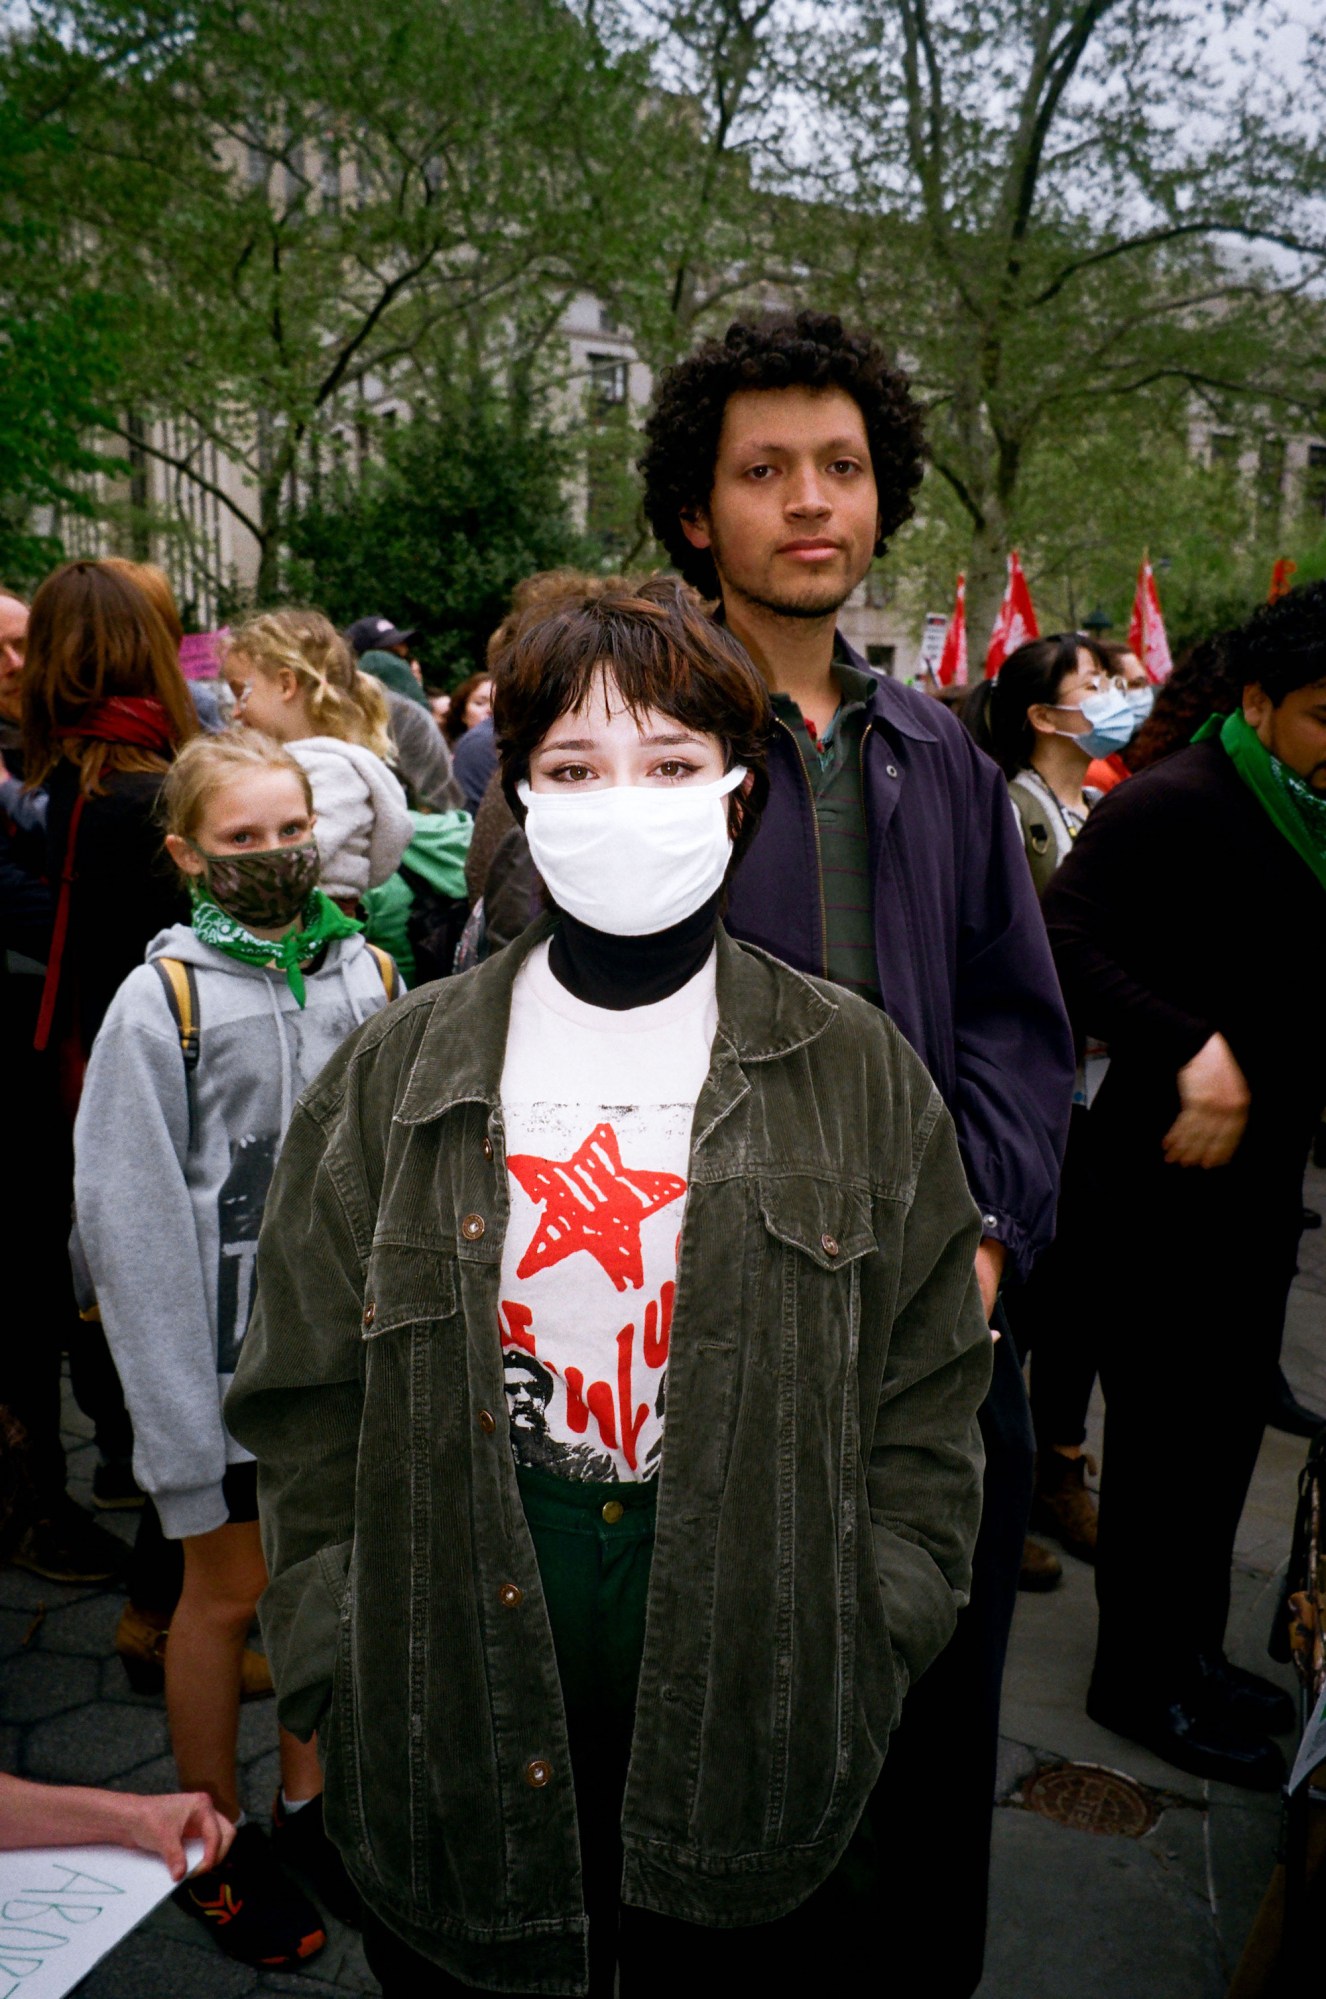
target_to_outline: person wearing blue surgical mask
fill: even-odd
[[[1067,633],[1031,641],[1007,657],[995,681],[978,686],[963,718],[1005,772],[1036,889],[1042,895],[1102,792],[1086,781],[1094,761],[1117,756],[1144,720],[1140,696],[1117,660],[1084,634]],[[1061,1189],[1059,1235],[1024,1284],[1009,1292],[1006,1302],[1020,1358],[1032,1351],[1031,1402],[1038,1452],[1032,1528],[1049,1533],[1079,1559],[1094,1561],[1097,1510],[1085,1480],[1089,1464],[1084,1448],[1087,1407],[1095,1380],[1098,1343],[1081,1300],[1080,1273],[1073,1249],[1087,1133],[1088,1068],[1080,1071]],[[1053,1588],[1063,1572],[1058,1558],[1035,1539],[1025,1542],[1019,1585],[1025,1591]],[[1143,683],[1146,670],[1130,655]]]
[[[1111,673],[1122,679],[1127,698],[1136,718],[1136,733],[1127,750],[1094,759],[1087,769],[1083,787],[1106,794],[1132,774],[1134,752],[1137,739],[1155,707],[1156,690],[1141,659],[1127,644],[1102,641],[1101,646]]]
[[[1091,761],[1118,753],[1132,739],[1140,720],[1122,676],[1113,672],[1101,647],[1082,633],[1066,633],[1038,639],[1019,648],[1005,660],[987,698],[978,739],[1003,769],[1022,828],[1027,857],[1038,893],[1043,893],[1055,869],[1067,855],[1099,793],[1085,783]]]

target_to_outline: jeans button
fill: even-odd
[[[464,1217],[461,1224],[461,1234],[467,1241],[476,1241],[484,1235],[486,1226],[484,1218],[476,1213],[471,1213]]]
[[[601,1507],[601,1517],[607,1524],[615,1524],[622,1519],[625,1509],[621,1502],[614,1500],[610,1500]]]

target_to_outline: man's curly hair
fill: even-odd
[[[645,431],[648,443],[638,465],[644,480],[644,508],[654,533],[683,577],[709,598],[720,592],[711,552],[693,547],[682,532],[681,515],[708,506],[725,406],[731,394],[743,389],[840,388],[852,396],[862,411],[877,488],[881,524],[876,553],[914,512],[913,496],[923,473],[924,438],[921,411],[911,396],[907,376],[891,365],[882,348],[866,335],[847,332],[837,317],[803,310],[795,315],[769,316],[754,324],[735,320],[722,341],[708,340],[661,376]]]
[[[1222,649],[1226,674],[1235,690],[1256,682],[1278,708],[1290,692],[1326,679],[1326,581],[1316,581],[1290,591],[1274,602],[1262,605],[1244,625],[1224,636]]]

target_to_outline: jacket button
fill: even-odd
[[[622,1519],[625,1509],[621,1502],[614,1500],[610,1500],[601,1507],[601,1517],[607,1524],[615,1524]]]
[[[362,1321],[364,1327],[369,1328],[373,1325],[376,1315],[376,1307],[374,1302],[370,1301],[364,1309]]]
[[[836,1257],[840,1251],[840,1245],[837,1239],[831,1234],[826,1232],[821,1238],[821,1246],[828,1257]]]
[[[987,1214],[982,1217],[983,1226],[988,1229],[995,1229],[998,1225],[998,1218],[992,1214]]]
[[[492,1413],[485,1409],[480,1409],[477,1419],[480,1429],[486,1435],[492,1435],[496,1428],[496,1422]]]
[[[483,1143],[483,1153],[486,1160],[492,1160],[494,1153],[494,1148],[490,1137],[485,1136]]]
[[[485,1219],[478,1214],[472,1213],[464,1217],[461,1224],[461,1232],[464,1238],[469,1241],[476,1241],[484,1235],[486,1227]]]
[[[500,1602],[504,1608],[517,1608],[523,1600],[523,1591],[511,1582],[501,1586],[498,1593]]]
[[[538,1789],[547,1785],[551,1777],[551,1768],[547,1761],[541,1758],[534,1758],[526,1765],[524,1774],[526,1783],[532,1788]]]
[[[886,774],[892,778],[896,778],[899,774],[896,766],[889,763],[886,767]]]

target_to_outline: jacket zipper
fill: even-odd
[[[826,980],[829,976],[827,962],[827,914],[823,884],[822,854],[814,792],[800,747],[790,726],[780,717],[776,717],[777,725],[784,730],[792,741],[797,765],[803,779],[809,799],[816,854],[816,874],[820,915],[821,975]]]

